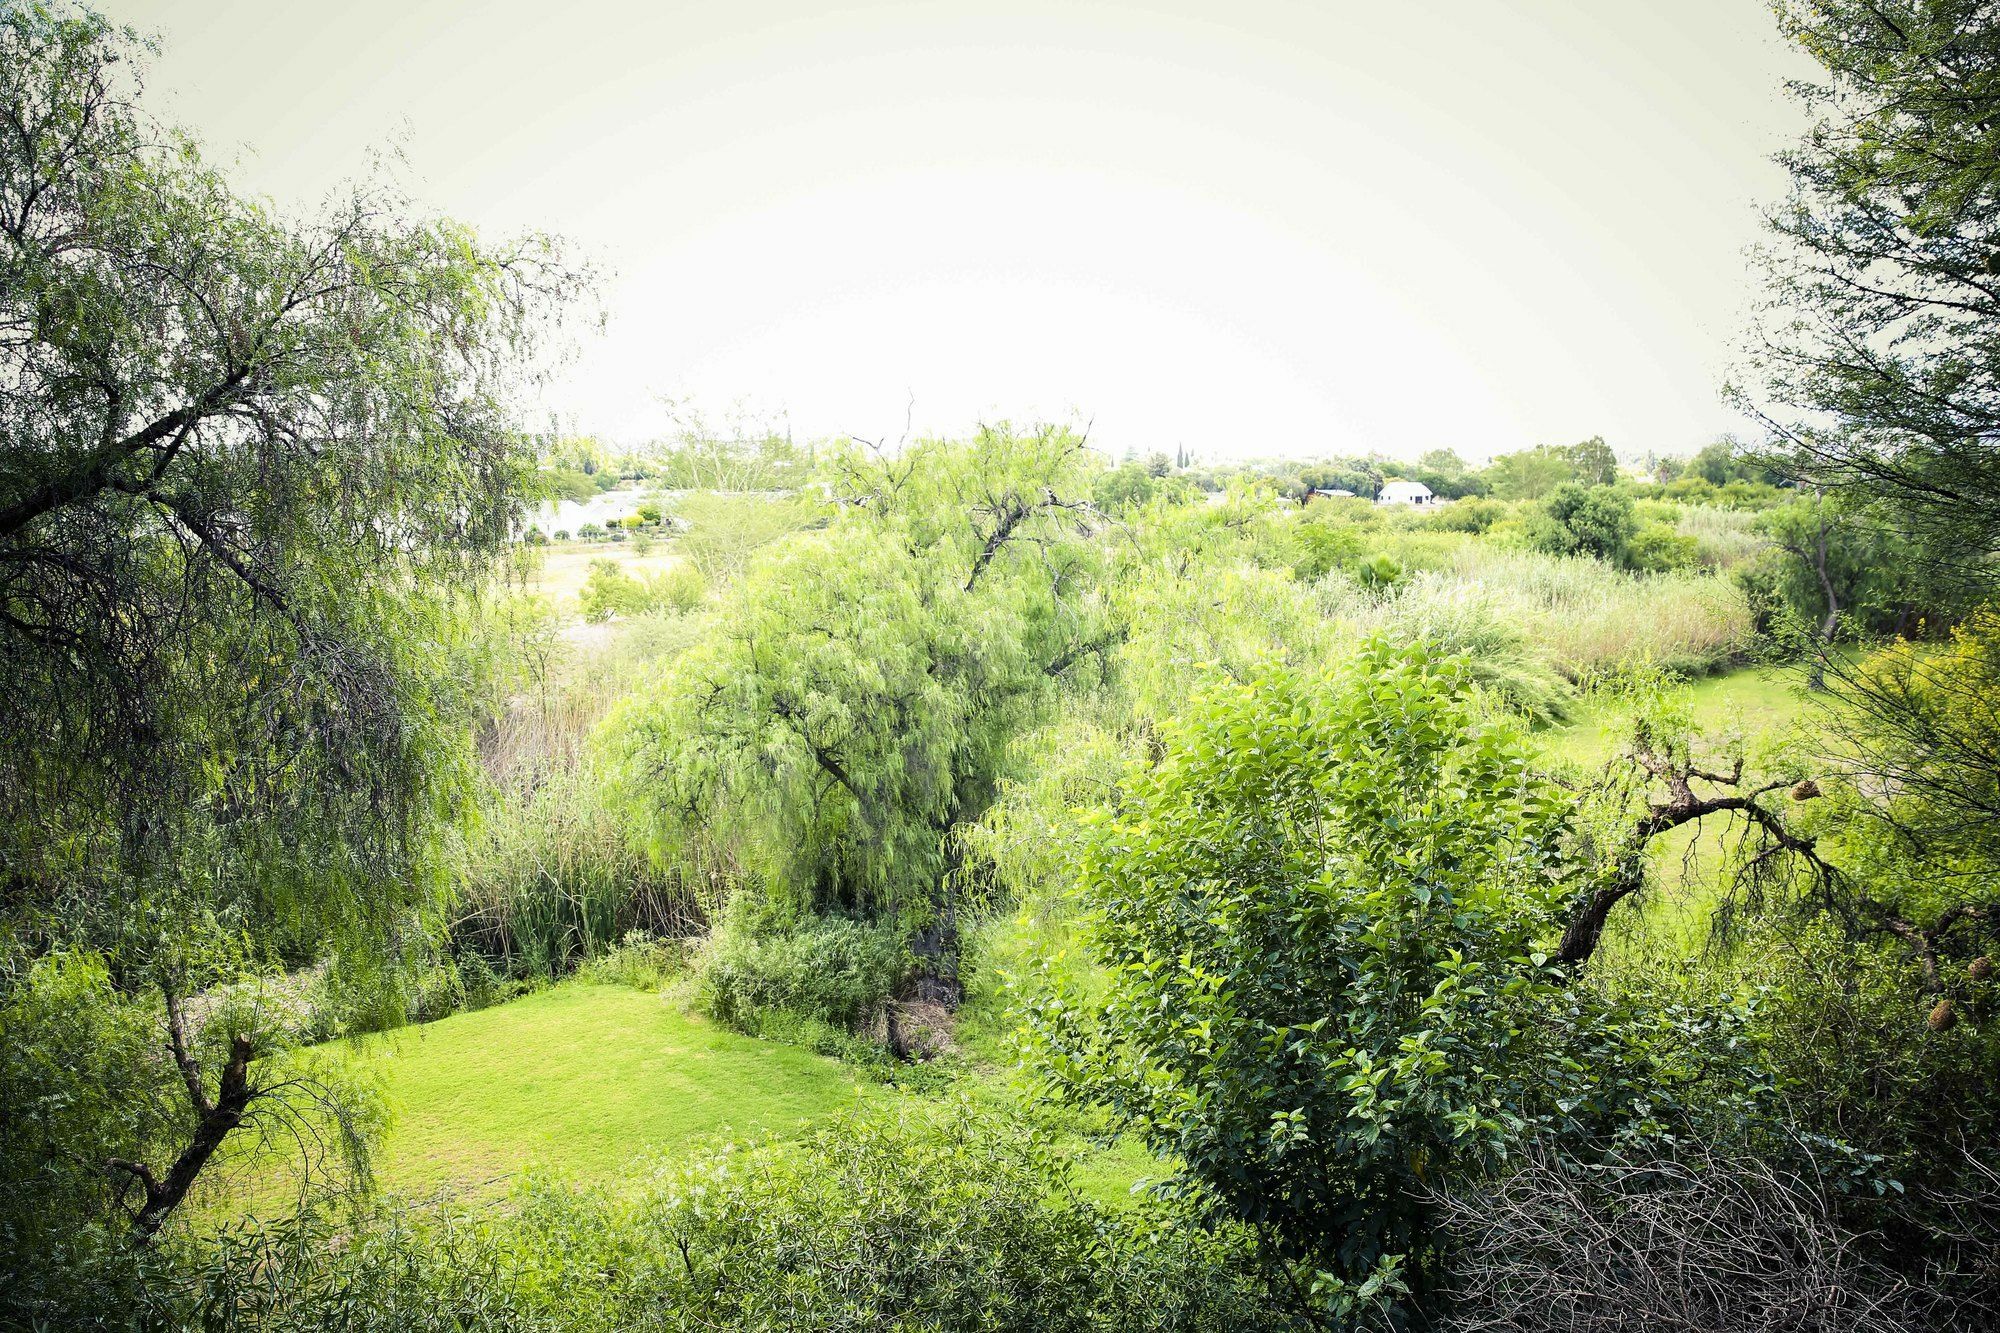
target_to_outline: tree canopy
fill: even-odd
[[[109,1077],[80,1055],[76,1073],[126,1090],[125,1113],[92,1148],[149,1236],[265,1087],[250,1070],[265,1034],[236,1024],[220,1051],[199,1046],[180,1001],[239,966],[323,955],[340,941],[385,941],[406,913],[436,899],[443,835],[468,793],[478,661],[467,614],[490,557],[511,534],[533,455],[508,415],[556,306],[579,283],[545,241],[490,247],[457,223],[423,218],[393,190],[361,185],[305,219],[237,195],[190,138],[145,116],[135,102],[145,44],[92,13],[12,4],[0,12],[0,674],[0,965],[28,967],[17,1020],[49,986],[108,1008],[107,1030],[137,1031],[118,1007],[164,1005],[167,1047]],[[76,1137],[10,1124],[7,1137],[27,1155],[79,1153]],[[74,1092],[11,1079],[31,1067],[9,1064],[8,1097],[54,1107]],[[97,1055],[139,1059],[123,1038]]]
[[[1993,458],[2000,427],[2000,297],[1992,257],[2000,243],[2000,146],[1991,129],[2000,108],[2000,30],[1983,0],[1787,0],[1777,8],[1784,32],[1824,73],[1795,89],[1816,119],[1801,143],[1781,157],[1791,176],[1792,192],[1768,217],[1774,240],[1765,257],[1772,309],[1752,347],[1751,379],[1740,395],[1762,415],[1793,459],[1792,468],[1823,484],[1854,489],[1896,507],[1905,526],[1926,536],[1930,558],[1957,565],[2000,549],[2000,471]]]

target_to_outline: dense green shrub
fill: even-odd
[[[640,929],[628,932],[617,945],[582,966],[577,974],[584,980],[630,986],[642,990],[659,990],[679,976],[687,966],[697,942],[685,939],[660,939]]]
[[[1160,760],[1132,771],[1115,810],[1100,813],[1081,892],[1095,913],[1090,940],[1108,988],[1101,998],[1054,995],[1033,1007],[1031,1059],[1060,1098],[1106,1109],[1180,1167],[1179,1189],[1264,1236],[1277,1254],[1304,1267],[1316,1306],[1342,1321],[1396,1306],[1396,1295],[1435,1276],[1426,1184],[1494,1169],[1543,1117],[1574,1121],[1608,1075],[1569,1054],[1603,1016],[1567,989],[1542,952],[1575,885],[1565,794],[1535,777],[1518,736],[1479,720],[1464,661],[1374,643],[1325,683],[1276,669],[1209,688],[1188,705]],[[1599,1135],[1627,1109],[1613,1096],[1595,1118]]]
[[[1363,549],[1362,530],[1351,523],[1320,517],[1329,507],[1321,503],[1291,527],[1288,533],[1298,552],[1292,564],[1294,576],[1303,582],[1315,582],[1334,570],[1347,566],[1359,559]]]
[[[698,997],[704,1009],[718,1020],[755,1035],[772,1012],[784,1012],[850,1031],[870,1028],[913,968],[903,931],[896,925],[828,915],[789,916],[744,893],[733,899],[700,958],[697,974]]]
[[[870,1329],[975,1333],[1283,1329],[1250,1276],[1256,1269],[1240,1233],[1210,1237],[1157,1216],[1122,1218],[1080,1199],[1060,1158],[1014,1125],[962,1103],[846,1117],[818,1129],[802,1144],[727,1149],[661,1167],[614,1195],[530,1183],[507,1215],[389,1211],[336,1243],[325,1226],[231,1233],[207,1262],[155,1290],[159,1322],[283,1333],[337,1327],[356,1333],[601,1333],[706,1328],[775,1333]]]
[[[1582,554],[1613,562],[1621,561],[1638,525],[1630,497],[1608,486],[1585,487],[1566,481],[1549,492],[1529,530],[1532,543],[1538,548],[1557,555]]]
[[[706,581],[696,568],[682,563],[655,574],[636,576],[625,571],[615,560],[601,559],[592,561],[591,571],[578,597],[585,620],[600,622],[614,615],[628,617],[659,611],[688,612],[700,606],[708,595]]]
[[[1447,531],[1482,534],[1507,517],[1513,511],[1505,501],[1477,498],[1468,498],[1439,507],[1426,518],[1430,526]]]
[[[8,947],[0,957],[7,974],[0,989],[0,1325],[66,1306],[71,1284],[117,1283],[130,1267],[122,1263],[112,1184],[100,1164],[111,1154],[138,1160],[171,1140],[176,1123],[162,1085],[152,1014],[119,998],[101,958],[82,955],[58,955],[35,959]]]
[[[1637,528],[1623,548],[1622,559],[1628,567],[1641,572],[1664,572],[1691,567],[1702,562],[1700,546],[1696,538],[1678,532],[1663,523],[1648,523]]]

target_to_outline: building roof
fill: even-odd
[[[1395,480],[1386,482],[1380,490],[1378,498],[1385,500],[1406,500],[1431,498],[1433,494],[1428,487],[1420,482]]]

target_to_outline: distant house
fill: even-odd
[[[1307,494],[1304,500],[1308,503],[1316,499],[1341,498],[1354,498],[1356,493],[1351,490],[1336,488],[1313,488]]]
[[[1426,507],[1436,504],[1436,497],[1427,486],[1419,482],[1396,480],[1385,482],[1376,498],[1376,503],[1382,505],[1399,504]]]

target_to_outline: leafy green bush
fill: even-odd
[[[1641,572],[1664,572],[1691,567],[1701,562],[1700,545],[1694,537],[1682,534],[1663,524],[1653,523],[1640,526],[1623,548],[1622,558],[1628,567]]]
[[[1555,555],[1582,554],[1613,562],[1621,560],[1638,527],[1631,498],[1609,486],[1584,487],[1567,481],[1552,489],[1543,502],[1541,512],[1530,526],[1530,539],[1536,547]]]
[[[1425,518],[1431,527],[1446,531],[1483,534],[1511,514],[1511,507],[1504,501],[1479,498],[1468,498],[1440,506]]]
[[[1311,516],[1302,518],[1289,529],[1289,535],[1297,551],[1292,567],[1294,576],[1302,582],[1315,582],[1329,573],[1359,559],[1363,550],[1361,530],[1349,523]],[[1315,510],[1323,511],[1328,507],[1320,504]]]
[[[1101,813],[1081,892],[1096,913],[1090,938],[1109,988],[1101,1001],[1053,996],[1031,1008],[1031,1060],[1061,1099],[1106,1108],[1180,1168],[1178,1188],[1251,1227],[1310,1276],[1315,1304],[1342,1321],[1387,1308],[1435,1268],[1425,1184],[1495,1168],[1569,1088],[1579,1099],[1602,1074],[1569,1061],[1571,999],[1542,952],[1576,883],[1565,849],[1570,805],[1562,792],[1532,776],[1527,752],[1513,733],[1478,721],[1465,662],[1375,642],[1326,683],[1272,668],[1243,683],[1216,684],[1190,702],[1160,761],[1132,772],[1115,812]]]
[[[119,997],[101,957],[64,953],[35,959],[10,947],[0,954],[0,1325],[29,1326],[36,1311],[56,1327],[54,1311],[70,1308],[72,1284],[120,1283],[131,1278],[130,1264],[121,1261],[113,1183],[101,1166],[108,1155],[143,1161],[170,1140],[176,1127],[151,1013]]]
[[[732,900],[700,960],[696,985],[700,1004],[715,1019],[756,1035],[768,1015],[778,1010],[849,1031],[871,1028],[913,966],[900,928],[893,923],[871,923],[846,917],[815,915],[793,920],[744,892]]]
[[[659,573],[636,577],[624,570],[616,560],[592,560],[590,573],[579,596],[584,619],[598,623],[613,616],[630,617],[658,611],[688,612],[701,605],[707,594],[706,582],[698,570],[682,563]]]
[[[1244,1328],[1287,1329],[1254,1280],[1255,1262],[1240,1231],[1210,1236],[1153,1213],[1129,1219],[1101,1211],[1079,1198],[1060,1156],[1012,1124],[961,1102],[852,1115],[819,1128],[803,1144],[727,1148],[657,1169],[617,1195],[531,1182],[506,1215],[390,1210],[333,1244],[328,1224],[224,1233],[212,1260],[155,1289],[153,1317],[160,1326],[194,1326],[227,1311],[227,1327],[282,1333],[337,1327],[353,1333],[591,1333],[708,1328],[785,1333],[868,1329],[981,1333],[1121,1333],[1168,1329],[1205,1333]]]
[[[628,931],[618,944],[579,968],[578,975],[585,980],[630,986],[642,990],[660,990],[686,970],[693,942],[683,939],[661,939],[641,930]]]

